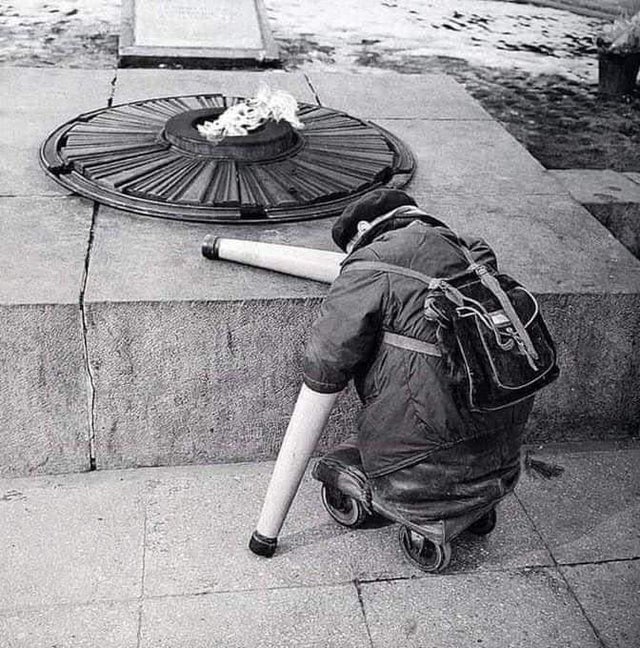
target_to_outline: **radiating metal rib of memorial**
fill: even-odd
[[[81,115],[57,128],[42,144],[39,154],[43,167],[58,183],[79,194],[117,208],[151,216],[191,221],[237,223],[312,219],[337,215],[352,200],[380,186],[402,187],[412,178],[416,161],[407,146],[390,132],[370,122],[319,105],[301,104],[298,115],[305,128],[296,131],[286,122],[268,123],[262,128],[242,137],[227,137],[216,143],[206,140],[197,130],[197,124],[216,119],[227,107],[244,99],[220,94],[200,94],[152,99],[114,106]]]

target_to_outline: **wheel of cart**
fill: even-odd
[[[492,508],[481,517],[468,527],[468,530],[475,535],[487,535],[493,531],[496,525],[497,519],[496,509]]]
[[[439,543],[434,542],[417,532],[402,524],[399,529],[399,541],[401,549],[410,562],[423,571],[428,572],[437,572],[446,568],[450,561],[451,557],[451,546],[449,542]]]
[[[362,525],[369,515],[362,503],[353,497],[347,495],[337,488],[322,483],[321,497],[324,507],[334,520],[343,526],[350,528],[357,528]]]

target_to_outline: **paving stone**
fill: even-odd
[[[111,83],[114,73],[110,70],[81,70],[45,68],[5,68],[0,69],[0,84],[6,97],[10,97],[13,109],[3,111],[0,119],[3,135],[0,146],[0,195],[63,195],[67,192],[45,176],[38,163],[38,148],[52,130],[81,113],[105,107],[111,94]]]
[[[213,261],[202,257],[201,248],[204,237],[209,235],[338,251],[331,240],[330,229],[333,220],[322,220],[299,223],[276,223],[263,226],[205,225],[146,218],[101,206],[96,224],[86,296],[87,302],[166,301],[211,300],[322,297],[329,287],[320,283],[225,261]]]
[[[554,557],[561,564],[635,558],[640,557],[640,526],[638,522],[640,509],[640,476],[637,469],[640,449],[628,448],[620,451],[563,453],[557,456],[550,452],[539,455],[543,461],[560,464],[565,469],[561,476],[548,480],[529,477],[522,480],[518,490],[518,496]]]
[[[126,603],[105,603],[77,606],[56,606],[23,611],[6,615],[0,612],[0,636],[5,648],[46,648],[60,646],[66,648],[137,648],[137,634],[139,611],[137,601]]]
[[[445,576],[408,580],[361,584],[361,594],[373,647],[402,646],[407,648],[424,646],[453,647],[486,646],[516,648],[527,648],[531,646],[600,647],[599,642],[561,577],[551,570],[534,569],[517,572]]]
[[[453,79],[444,75],[409,75],[388,73],[372,74],[349,74],[314,71],[310,70],[308,76],[321,104],[331,108],[345,111],[355,116],[367,119],[391,118],[441,120],[491,120],[490,115]],[[450,123],[447,128],[454,130],[459,126]]]
[[[208,648],[212,646],[270,648],[275,647],[364,648],[370,645],[356,590],[352,584],[338,587],[306,588],[215,594],[203,596],[160,599],[145,602],[141,635],[141,648],[150,648],[186,646],[190,648]]]
[[[351,581],[421,577],[425,574],[404,559],[397,540],[398,525],[379,521],[356,530],[348,530],[334,522],[321,504],[319,483],[306,475],[282,530],[276,555],[268,561],[253,556],[247,549],[248,538],[257,520],[273,465],[266,464],[242,464],[195,469],[183,468],[179,474],[158,471],[148,510],[145,592],[151,596],[177,595],[202,592],[334,584]],[[500,524],[492,535],[481,539],[466,533],[454,541],[454,556],[448,572],[501,569],[553,563],[516,500],[510,497],[500,509]]]
[[[114,104],[125,103],[138,100],[167,96],[208,93],[219,93],[231,96],[253,96],[262,85],[290,92],[300,102],[317,103],[304,75],[300,73],[289,73],[281,71],[244,72],[234,71],[198,70],[161,70],[139,69],[120,69],[117,73],[117,79],[115,85]]]
[[[0,563],[0,582],[12,585],[0,589],[0,614],[4,615],[29,608],[66,604],[93,603],[105,600],[137,598],[141,592],[144,525],[144,508],[139,494],[143,483],[137,477],[122,473],[115,478],[111,473],[94,473],[68,476],[5,480],[0,482],[0,544],[4,558]],[[68,629],[63,617],[61,630]]]
[[[536,293],[575,295],[612,293],[617,294],[637,294],[640,290],[640,264],[589,212],[565,195],[529,195],[507,194],[487,195],[483,192],[476,194],[434,191],[427,183],[414,182],[408,189],[425,211],[442,220],[464,236],[484,238],[496,252],[501,267]]]
[[[577,201],[583,204],[596,204],[640,202],[640,188],[633,180],[624,174],[609,170],[577,169],[569,169],[567,170],[552,170],[548,172],[557,179]]]
[[[618,562],[570,566],[561,568],[563,573],[588,618],[594,625],[603,644],[610,648],[631,648],[640,644],[640,617],[638,613],[638,603],[640,599],[640,561],[624,561]]]
[[[85,258],[87,250],[92,217],[92,204],[78,198],[0,198],[0,275],[0,304],[78,304],[82,286]]]
[[[453,195],[468,194],[478,195],[487,194],[562,194],[567,193],[522,146],[495,121],[461,121],[457,122],[397,119],[376,119],[376,123],[389,130],[409,145],[418,161],[415,176],[407,190],[419,193],[449,193]]]
[[[209,469],[185,467],[163,480],[163,469],[159,470],[148,506],[145,592],[147,596],[158,596],[245,590],[271,590],[275,588],[346,583],[353,579],[350,564],[350,537],[354,534],[334,523],[325,513],[320,501],[318,483],[306,477],[280,534],[278,551],[271,560],[253,555],[248,548],[249,539],[257,521],[273,467],[272,463],[213,466]]]

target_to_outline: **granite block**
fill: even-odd
[[[388,646],[419,647],[427,646],[450,647],[491,646],[497,648],[528,648],[532,645],[597,648],[601,645],[562,578],[551,569],[529,569],[520,571],[449,576],[412,580],[366,583],[362,585],[362,597],[373,646],[381,648]]]
[[[139,611],[137,602],[116,603],[104,602],[89,605],[42,607],[9,614],[0,613],[0,637],[7,648],[40,648],[56,646],[63,646],[67,648],[94,648],[98,645],[102,648],[137,648],[138,644],[137,634]]]
[[[25,474],[52,473],[90,470],[89,437],[89,413],[88,388],[84,357],[81,316],[77,305],[34,304],[30,305],[0,305],[0,365],[3,369],[0,380],[0,476]]]
[[[311,84],[321,104],[366,119],[397,118],[406,119],[445,120],[455,121],[464,120],[491,120],[490,115],[453,79],[444,75],[429,74],[425,75],[410,75],[390,73],[368,74],[349,74],[325,72],[310,70],[308,76]],[[456,123],[448,124],[449,129],[453,130],[457,128]]]
[[[259,72],[204,70],[156,70],[118,69],[114,89],[114,105],[117,104],[157,97],[196,94],[219,93],[229,96],[253,96],[262,85],[290,92],[300,102],[317,103],[305,76],[301,73],[290,73],[276,70]]]
[[[591,622],[595,627],[602,642],[609,648],[631,648],[640,644],[640,617],[638,613],[638,601],[640,601],[640,562],[636,560],[598,564],[579,565],[563,567],[562,572]]]
[[[598,204],[640,202],[640,188],[633,179],[615,171],[606,169],[599,170],[593,169],[566,169],[562,170],[550,170],[549,173],[558,180],[577,201],[583,204]]]
[[[4,110],[0,118],[3,134],[0,145],[0,195],[64,195],[68,193],[46,177],[38,163],[38,152],[40,145],[53,129],[82,113],[106,107],[111,95],[114,71],[48,68],[5,68],[0,69],[0,84],[5,94],[19,110]]]
[[[141,495],[145,482],[125,474],[114,480],[110,474],[93,472],[68,478],[45,477],[16,479],[0,482],[0,544],[3,548],[3,559],[0,563],[0,581],[11,586],[0,588],[0,617],[22,611],[59,605],[93,604],[102,601],[134,599],[141,594],[145,513]],[[68,631],[68,623],[62,614],[58,622]],[[81,627],[77,625],[78,636],[82,636]]]
[[[479,195],[486,194],[566,194],[566,190],[510,135],[497,122],[477,120],[448,122],[411,119],[394,119],[378,118],[376,123],[392,132],[408,144],[418,161],[415,176],[408,188],[409,193],[448,193],[452,195],[467,194]]]
[[[638,523],[640,504],[640,478],[637,468],[640,450],[632,447],[617,451],[583,452],[557,454],[550,451],[536,456],[543,461],[565,469],[560,476],[548,480],[537,478],[535,472],[523,479],[518,489],[518,496],[555,559],[559,564],[568,564],[628,559],[640,557],[640,527]]]
[[[354,585],[308,589],[288,589],[218,594],[186,598],[173,598],[145,601],[140,646],[144,648],[174,647],[205,648],[212,646],[270,648],[297,648],[301,646],[321,648],[366,648],[370,645]]]

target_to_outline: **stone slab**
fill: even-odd
[[[62,197],[51,198],[33,197],[0,198],[0,292],[0,304],[78,304],[83,281],[84,267],[92,219],[92,206],[90,202],[76,198]]]
[[[625,203],[591,204],[586,206],[589,212],[613,234],[617,240],[629,250],[635,257],[640,259],[640,202],[629,202]]]
[[[86,296],[88,302],[158,301],[163,302],[248,300],[253,299],[316,298],[326,294],[327,286],[317,282],[224,261],[212,261],[203,257],[201,250],[204,237],[209,235],[337,251],[330,237],[331,220],[320,220],[297,223],[266,223],[260,226],[240,225],[207,225],[146,218],[101,206],[97,217]]]
[[[0,613],[0,635],[6,648],[36,648],[54,646],[63,646],[67,648],[93,648],[97,646],[104,648],[138,648],[138,618],[140,614],[136,601],[127,603],[101,603],[89,605],[65,606],[57,606],[23,611],[11,614]]]
[[[514,648],[528,648],[532,645],[546,646],[589,647],[595,648],[601,645],[561,577],[551,569],[533,569],[524,571],[449,576],[411,580],[361,584],[362,599],[373,646],[379,648],[393,645],[407,647],[437,646],[442,648],[477,645]]]
[[[87,304],[88,323],[87,340],[95,390],[95,418],[96,460],[99,468],[127,467],[258,459],[275,457],[301,384],[300,361],[305,336],[320,303],[291,299],[271,299],[262,301]],[[330,421],[327,437],[329,443],[352,428],[356,409],[353,397],[349,391]]]
[[[518,496],[555,559],[562,564],[628,559],[640,557],[640,526],[638,522],[640,507],[640,476],[637,469],[640,449],[628,448],[618,451],[555,454],[551,452],[540,455],[541,460],[561,465],[565,472],[559,477],[550,480],[527,478],[522,480],[518,489]]]
[[[89,451],[89,409],[83,346],[82,323],[77,305],[4,305],[0,306],[0,417],[0,476],[25,474],[52,473],[88,470],[90,466]]]
[[[147,219],[101,208],[98,215],[87,292],[89,353],[95,381],[98,464],[105,467],[269,458],[276,452],[300,384],[300,359],[309,326],[327,289],[326,285],[221,261],[213,262],[202,258],[199,247],[206,233],[331,249],[329,221],[275,225],[266,228],[194,225]],[[559,346],[562,377],[540,395],[528,432],[531,441],[621,437],[638,433],[634,423],[640,416],[640,390],[628,387],[638,383],[638,358],[633,349],[639,322],[640,264],[582,209],[566,196],[519,197],[507,204],[498,196],[454,197],[435,194],[418,198],[427,209],[464,233],[481,235],[496,247],[504,267],[541,296],[544,312]],[[330,441],[342,438],[352,431],[358,404],[350,393],[340,403],[327,434]],[[243,431],[229,436],[228,429]]]
[[[583,204],[598,204],[640,202],[640,187],[634,181],[623,174],[610,170],[569,169],[565,170],[552,170],[548,172],[558,180],[577,201]]]
[[[171,598],[147,601],[144,604],[140,647],[147,648],[166,646],[188,646],[192,648],[205,648],[219,646],[243,648],[247,646],[289,648],[305,647],[328,648],[368,648],[370,645],[355,586],[351,584],[336,587],[305,589],[285,589],[236,593],[214,594],[185,598]]]
[[[256,226],[190,224],[144,218],[101,206],[98,215],[87,292],[87,301],[227,299],[301,297],[317,297],[325,295],[328,287],[318,283],[223,261],[214,262],[203,258],[200,250],[205,234],[338,251],[329,234],[334,218],[300,223],[275,223]],[[427,212],[441,219],[463,235],[482,237],[495,249],[502,267],[538,294],[637,294],[640,290],[640,263],[600,224],[583,208],[564,195],[517,196],[451,194],[429,191],[424,183],[414,182],[407,189]]]
[[[308,476],[304,479],[281,533],[277,557],[267,561],[251,553],[248,548],[249,538],[257,521],[273,467],[272,462],[201,467],[182,467],[177,475],[161,468],[149,500],[145,582],[145,594],[152,597],[248,590],[270,590],[306,586],[337,585],[352,580],[350,539],[356,534],[334,523],[324,511],[320,501],[318,484]],[[378,559],[386,561],[391,554],[385,552]]]
[[[565,189],[510,135],[497,122],[476,120],[450,122],[442,121],[395,119],[376,119],[376,123],[389,130],[409,144],[418,161],[417,169],[409,190],[416,188],[422,192],[476,195],[491,194],[499,195],[512,194],[566,194]]]
[[[123,473],[118,480],[107,474],[96,472],[56,478],[17,479],[0,482],[0,544],[3,548],[3,559],[0,563],[0,581],[11,586],[0,588],[0,611],[5,614],[31,608],[67,604],[94,603],[107,600],[135,599],[141,594],[144,529],[144,509],[139,493],[145,482]]]
[[[638,612],[638,603],[640,599],[640,561],[624,561],[591,565],[577,565],[562,568],[562,572],[590,621],[594,625],[603,644],[610,648],[630,648],[640,643],[640,616]]]
[[[428,180],[424,182],[414,181],[408,189],[425,211],[441,219],[462,235],[484,238],[496,252],[501,267],[537,294],[566,295],[638,294],[640,290],[640,263],[589,212],[566,195],[468,194],[458,191],[447,192],[433,191]]]
[[[68,193],[46,177],[40,168],[38,160],[38,147],[53,129],[81,113],[105,107],[111,95],[114,72],[110,70],[91,70],[48,68],[5,68],[0,69],[0,83],[5,97],[10,98],[11,104],[0,116],[3,136],[0,142],[0,195],[59,195]]]
[[[97,604],[72,606],[55,606],[47,608],[40,608],[9,614],[0,613],[0,636],[6,648],[35,648],[57,646],[68,648],[132,648],[138,648],[138,639],[137,635],[139,611],[137,602],[117,603],[106,602]]]
[[[277,49],[266,19],[265,10],[261,0],[219,0],[214,4],[201,0],[176,0],[169,4],[153,0],[125,0],[122,9],[122,21],[119,48],[121,63],[133,58],[137,62],[143,61],[199,59],[212,63],[250,61],[257,63],[277,59]]]
[[[527,426],[526,438],[529,442],[574,441],[637,438],[639,433],[638,422],[640,418],[640,358],[637,351],[637,335],[640,325],[640,300],[638,295],[610,294],[605,289],[601,295],[580,295],[570,294],[544,295],[540,302],[547,323],[557,345],[561,375],[558,380],[537,394],[535,406]]]
[[[265,561],[251,554],[247,548],[249,536],[258,518],[273,466],[272,462],[201,467],[184,467],[171,472],[167,469],[158,470],[149,494],[145,580],[145,595],[153,597],[173,596],[244,590],[270,590],[286,587],[314,587],[358,581],[423,577],[423,573],[404,559],[397,540],[398,525],[376,523],[361,529],[349,530],[336,524],[321,505],[319,483],[306,474],[280,535],[277,553],[273,560]],[[510,497],[500,509],[500,523],[494,533],[483,539],[464,534],[454,541],[452,562],[447,573],[481,570],[499,570],[553,563],[517,501]]]
[[[367,119],[393,118],[439,120],[492,120],[490,116],[462,87],[450,77],[443,75],[409,75],[389,73],[363,74],[353,74],[322,72],[310,70],[307,74],[320,103],[331,108],[345,111],[355,116]],[[450,123],[449,128],[453,130],[458,126]],[[387,91],[381,92],[383,86]]]
[[[156,97],[208,93],[219,93],[231,96],[253,96],[262,85],[290,92],[299,102],[316,103],[313,93],[303,73],[289,73],[277,70],[260,72],[205,70],[151,70],[119,69],[117,73],[114,89],[114,105]]]
[[[0,428],[3,434],[0,449],[0,475],[89,469],[88,425],[89,417],[82,320],[78,305],[83,281],[84,263],[91,223],[91,204],[77,199],[65,198],[0,198],[0,320],[0,353],[3,370],[0,380]]]
[[[319,300],[286,299],[198,302],[87,303],[88,323],[87,339],[95,393],[95,425],[97,465],[101,468],[261,459],[275,457],[301,384],[300,366],[306,335],[319,307]],[[640,314],[638,299],[612,298],[606,295],[585,301],[575,297],[543,301],[543,308],[558,343],[562,378],[540,394],[527,430],[527,440],[534,442],[635,437],[640,411],[640,390],[630,387],[638,384],[638,357],[633,350]],[[340,399],[328,427],[322,449],[352,433],[359,407],[351,389]],[[613,331],[609,323],[612,318],[621,323]],[[614,351],[601,340],[612,340]]]

